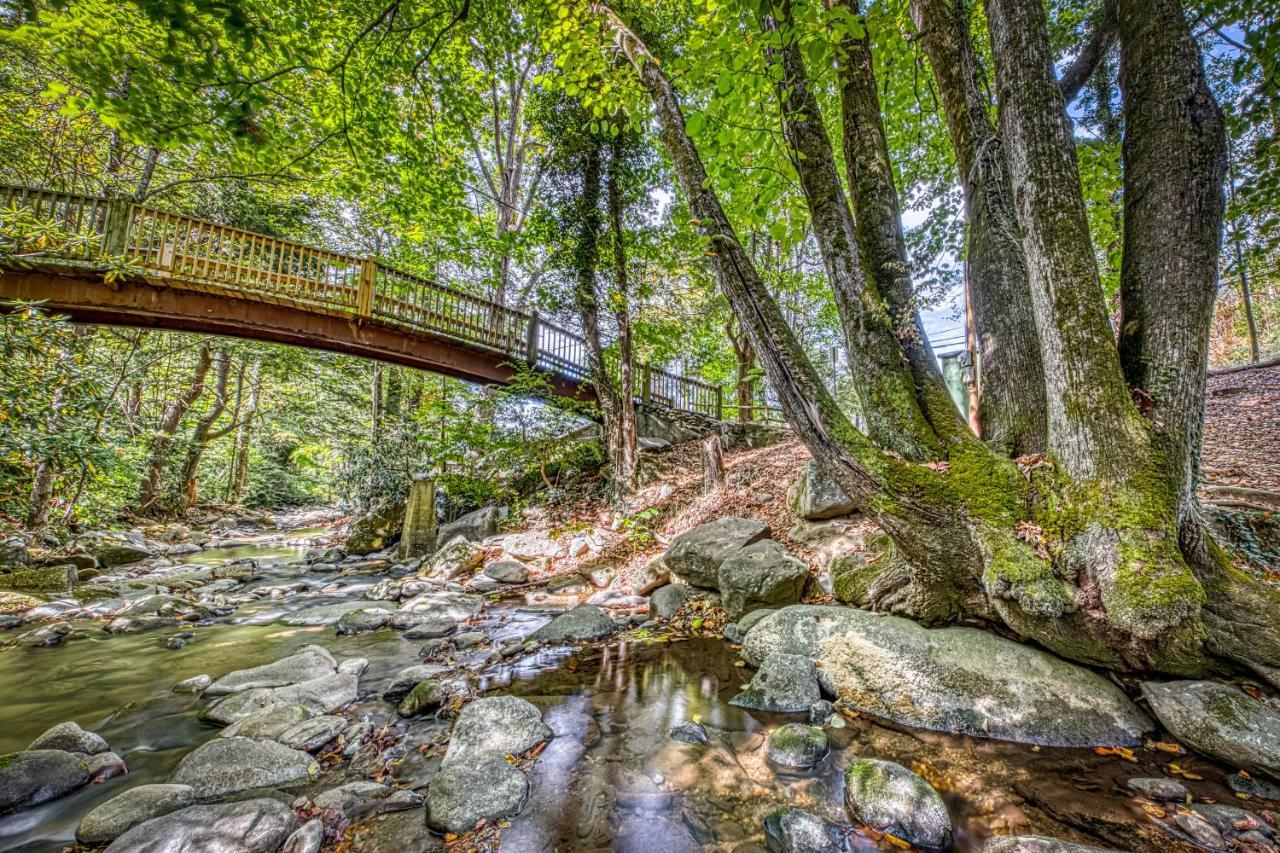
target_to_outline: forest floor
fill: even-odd
[[[1208,377],[1203,466],[1206,480],[1215,483],[1280,493],[1280,365]]]

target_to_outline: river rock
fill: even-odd
[[[277,851],[300,823],[289,806],[275,799],[260,798],[213,805],[194,805],[141,823],[119,837],[107,849],[108,853],[230,853],[234,851]]]
[[[418,573],[419,577],[449,580],[472,573],[484,563],[485,552],[482,547],[461,537],[456,537],[451,540],[440,540],[446,543],[424,562]]]
[[[218,734],[222,737],[241,737],[276,740],[281,734],[300,723],[311,718],[314,714],[306,705],[296,704],[273,704],[265,706],[230,724]]]
[[[554,733],[543,721],[539,709],[531,703],[518,697],[505,695],[478,699],[463,707],[452,733],[449,748],[442,762],[446,766],[461,763],[470,763],[484,757],[504,758],[508,755],[518,756],[532,749],[540,743],[553,737]]]
[[[477,542],[496,534],[499,517],[498,507],[485,507],[463,515],[454,521],[439,526],[438,542],[448,543],[459,537],[471,542]]]
[[[894,836],[926,850],[940,850],[950,846],[952,833],[950,818],[941,797],[926,781],[900,765],[890,762],[864,758],[856,761],[845,771],[846,805],[855,822]]]
[[[105,751],[87,757],[86,762],[90,776],[90,783],[98,783],[124,774],[128,772],[127,768],[123,760],[116,753]]]
[[[0,814],[35,806],[63,796],[88,784],[91,778],[89,765],[79,756],[62,750],[40,749],[0,756]]]
[[[405,639],[437,639],[445,637],[455,632],[458,626],[455,620],[443,617],[424,616],[420,622],[404,632]]]
[[[1165,683],[1145,682],[1141,688],[1153,712],[1172,735],[1197,751],[1222,760],[1234,766],[1280,779],[1280,714],[1233,686],[1211,681],[1178,681]]]
[[[781,726],[770,733],[767,743],[766,756],[774,763],[788,768],[807,769],[814,767],[826,756],[829,750],[828,738],[822,728],[799,723],[790,723]]]
[[[516,560],[501,560],[487,564],[484,569],[484,574],[488,577],[501,583],[518,584],[528,582],[529,571],[523,564]]]
[[[428,823],[436,830],[461,834],[471,830],[480,820],[493,821],[517,815],[527,799],[529,784],[524,773],[501,757],[484,757],[476,760],[447,764],[431,779],[426,798]]]
[[[60,750],[91,755],[107,751],[109,747],[106,741],[97,734],[85,731],[76,722],[68,721],[53,726],[38,737],[26,748],[30,750]]]
[[[618,628],[613,621],[603,610],[593,605],[582,604],[558,616],[548,624],[540,628],[531,635],[530,639],[550,644],[585,642],[599,640],[615,632]]]
[[[381,551],[395,542],[399,537],[403,524],[406,505],[402,502],[396,502],[379,510],[359,517],[352,524],[345,546],[346,553],[354,555],[365,555]]]
[[[1140,795],[1156,801],[1185,802],[1192,794],[1185,786],[1178,782],[1164,777],[1145,777],[1128,779],[1126,785],[1129,789]]]
[[[795,557],[781,544],[771,539],[763,539],[731,554],[720,564],[718,580],[722,606],[729,621],[736,621],[750,611],[766,608],[775,608],[796,603],[800,600],[809,573],[807,565]]]
[[[426,591],[402,603],[400,609],[403,612],[419,614],[428,619],[448,619],[456,622],[470,617],[479,612],[484,606],[484,599],[479,596],[445,590]]]
[[[715,589],[718,584],[718,572],[723,561],[733,553],[771,535],[771,528],[762,522],[738,517],[727,517],[694,528],[681,534],[674,539],[663,560],[670,572],[692,585]]]
[[[30,648],[52,647],[61,644],[71,632],[72,626],[64,621],[41,626],[18,636],[13,640],[13,644],[19,647]]]
[[[279,703],[297,703],[306,705],[317,714],[329,713],[355,701],[358,695],[358,675],[352,672],[335,672],[334,674],[287,686],[271,689],[271,701]]]
[[[11,536],[0,540],[0,567],[19,568],[29,566],[31,562],[30,552],[25,541],[21,537]]]
[[[305,608],[283,615],[279,620],[282,624],[294,626],[314,626],[335,624],[348,612],[366,609],[373,607],[381,607],[392,608],[394,604],[387,602],[348,601],[331,604],[321,605]]]
[[[1234,792],[1261,799],[1280,802],[1280,785],[1260,778],[1233,773],[1228,775],[1226,780],[1229,788]]]
[[[760,711],[783,713],[807,713],[811,707],[821,699],[821,694],[817,670],[813,661],[806,656],[774,651],[763,662],[747,688],[730,701],[731,705]]]
[[[171,783],[191,785],[199,801],[216,800],[241,791],[258,788],[297,786],[315,780],[320,767],[310,755],[269,740],[253,740],[241,736],[206,742],[188,754],[179,762],[170,779]]]
[[[204,692],[209,696],[221,696],[256,688],[269,688],[295,684],[333,674],[336,670],[336,661],[328,651],[318,646],[306,646],[297,653],[265,665],[232,672],[214,681]]]
[[[383,692],[382,697],[386,702],[398,702],[406,696],[418,683],[435,677],[446,671],[447,667],[441,665],[427,664],[420,664],[407,667],[397,672]]]
[[[314,806],[323,811],[333,810],[340,813],[348,820],[357,820],[377,814],[399,811],[422,806],[424,801],[421,795],[411,790],[394,788],[370,781],[361,780],[348,783],[317,795],[313,800]]]
[[[70,593],[74,585],[79,579],[79,573],[75,565],[65,564],[25,568],[19,568],[8,571],[0,571],[0,590],[5,590],[44,595],[65,595]]]
[[[314,752],[332,741],[347,728],[348,722],[344,717],[333,715],[320,715],[298,723],[281,733],[274,740],[289,748],[305,752]]]
[[[820,685],[857,710],[914,727],[1044,745],[1079,747],[1139,744],[1152,723],[1114,684],[1094,673],[1041,650],[973,628],[926,629],[908,620],[845,607],[793,605],[770,614],[745,633],[742,655],[753,664],[777,652],[799,654],[817,662]]]
[[[373,607],[347,611],[341,616],[336,624],[336,634],[341,635],[353,635],[376,630],[388,624],[392,611],[382,608]]]
[[[443,703],[448,699],[448,692],[444,685],[433,679],[427,679],[416,684],[399,702],[396,709],[398,715],[407,718],[440,708]]]
[[[844,853],[849,849],[843,827],[803,810],[788,807],[776,810],[765,817],[764,826],[767,847],[770,853]]]
[[[808,460],[797,479],[788,490],[788,506],[793,515],[808,520],[822,520],[850,514],[856,511],[856,507],[838,485],[824,474],[813,460]]]
[[[688,721],[670,729],[670,736],[673,740],[684,743],[706,745],[709,739],[707,729],[700,723],[692,721]]]
[[[90,811],[81,821],[76,830],[76,839],[82,843],[97,846],[107,844],[137,825],[187,807],[194,803],[194,791],[190,786],[170,784],[151,784],[138,786],[127,790]]]
[[[1073,843],[1045,836],[1000,836],[988,839],[983,849],[983,853],[1118,853],[1112,849]]]
[[[325,827],[323,821],[317,818],[313,818],[305,823],[296,830],[285,840],[278,853],[321,853],[325,836]]]
[[[80,549],[94,556],[100,566],[113,567],[127,565],[155,556],[156,551],[146,539],[138,534],[103,531],[84,534],[75,542]]]
[[[658,588],[649,598],[649,610],[652,617],[668,620],[672,619],[690,598],[690,588],[683,584],[667,584]]]

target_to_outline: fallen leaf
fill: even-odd
[[[1131,762],[1137,762],[1132,749],[1122,747],[1095,747],[1095,753],[1102,756],[1115,756]]]
[[[1146,744],[1147,748],[1173,754],[1181,755],[1185,753],[1185,749],[1179,744],[1173,742],[1157,741],[1152,741],[1148,740]]]

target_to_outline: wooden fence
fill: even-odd
[[[372,321],[481,348],[579,383],[590,379],[586,344],[582,337],[537,317],[379,262],[281,239],[116,199],[0,184],[0,249],[35,267],[42,263],[102,264],[120,262],[154,282],[175,288],[199,290]],[[637,369],[635,394],[644,401],[721,418],[725,414],[720,387],[644,364]]]

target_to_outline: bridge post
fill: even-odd
[[[128,199],[112,199],[107,202],[107,209],[102,238],[101,249],[103,255],[109,258],[122,257],[125,253],[132,209],[132,201]]]
[[[526,340],[526,360],[530,367],[536,367],[538,362],[539,326],[539,317],[536,311],[530,314]]]
[[[374,291],[377,274],[377,258],[367,258],[362,262],[356,308],[357,315],[364,318],[371,317],[373,304]]]
[[[716,421],[723,421],[723,394],[722,389],[718,384],[715,388],[715,401]]]
[[[647,363],[643,365],[643,377],[641,393],[641,401],[644,403],[649,403],[651,398],[652,381],[650,365]]]

